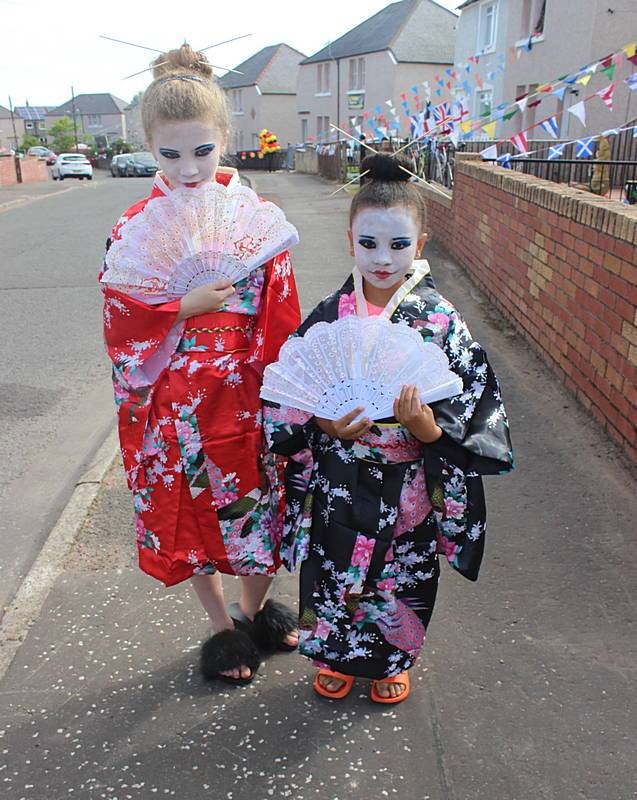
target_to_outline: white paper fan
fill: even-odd
[[[133,217],[123,226],[121,239],[115,240],[107,253],[102,283],[150,303],[160,303],[180,297],[201,284],[225,280],[235,283],[248,276],[250,272],[298,242],[298,234],[294,226],[286,220],[283,211],[271,202],[262,202],[250,188],[238,185],[227,188],[214,181],[194,189],[176,189],[168,195],[152,199],[141,212]]]
[[[463,391],[462,380],[450,370],[447,356],[436,344],[424,342],[419,332],[403,324],[394,324],[385,318],[348,316],[332,323],[320,322],[311,327],[303,337],[288,340],[281,348],[278,361],[266,367],[261,392],[262,399],[303,410],[324,418],[337,420],[358,406],[365,408],[363,414],[375,420],[393,416],[393,404],[405,383],[418,386],[422,403],[429,403],[455,396]]]

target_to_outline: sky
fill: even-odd
[[[70,99],[72,85],[76,94],[110,92],[127,102],[150,82],[150,72],[124,81],[127,76],[145,69],[154,55],[150,52],[100,39],[100,33],[162,50],[174,47],[186,40],[197,49],[244,34],[253,35],[207,52],[210,62],[221,67],[233,67],[267,45],[284,42],[309,56],[389,4],[389,0],[364,0],[357,2],[338,0],[321,0],[317,3],[301,3],[297,0],[281,0],[269,5],[261,0],[239,0],[230,7],[217,0],[159,0],[153,4],[128,0],[110,0],[106,3],[88,3],[84,0],[67,0],[61,7],[44,0],[0,0],[0,28],[3,34],[0,52],[0,105],[8,106],[10,95],[14,105],[58,105]],[[454,10],[463,0],[435,0],[442,6]],[[216,75],[223,74],[224,69],[216,69]]]

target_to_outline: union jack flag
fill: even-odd
[[[448,102],[443,102],[433,108],[433,114],[434,120],[436,124],[443,124],[449,119],[450,115],[450,110]]]

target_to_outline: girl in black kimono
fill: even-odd
[[[415,386],[405,386],[394,404],[394,418],[374,424],[368,419],[356,420],[362,408],[334,422],[290,408],[266,404],[263,423],[272,450],[289,458],[286,471],[287,501],[286,526],[281,554],[290,570],[300,561],[300,650],[320,667],[313,685],[318,694],[338,699],[350,692],[355,677],[372,679],[371,696],[376,702],[395,703],[409,696],[409,671],[420,653],[434,605],[439,574],[438,555],[443,555],[463,576],[476,581],[484,547],[486,513],[481,475],[508,472],[513,466],[508,424],[498,383],[481,346],[473,340],[457,310],[435,290],[427,262],[417,260],[425,241],[425,206],[420,192],[392,156],[374,155],[364,159],[362,170],[369,170],[368,180],[353,199],[350,214],[350,251],[357,265],[343,286],[319,304],[297,331],[301,336],[318,321],[332,321],[349,314],[384,316],[418,330],[425,341],[437,343],[448,356],[451,368],[463,381],[464,393],[448,400],[422,406]]]

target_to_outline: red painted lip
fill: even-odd
[[[394,274],[390,272],[378,271],[372,273],[377,277],[382,280],[384,280],[392,276]]]
[[[182,185],[188,188],[196,188],[199,184],[199,182],[188,182],[190,183],[185,183]]]

